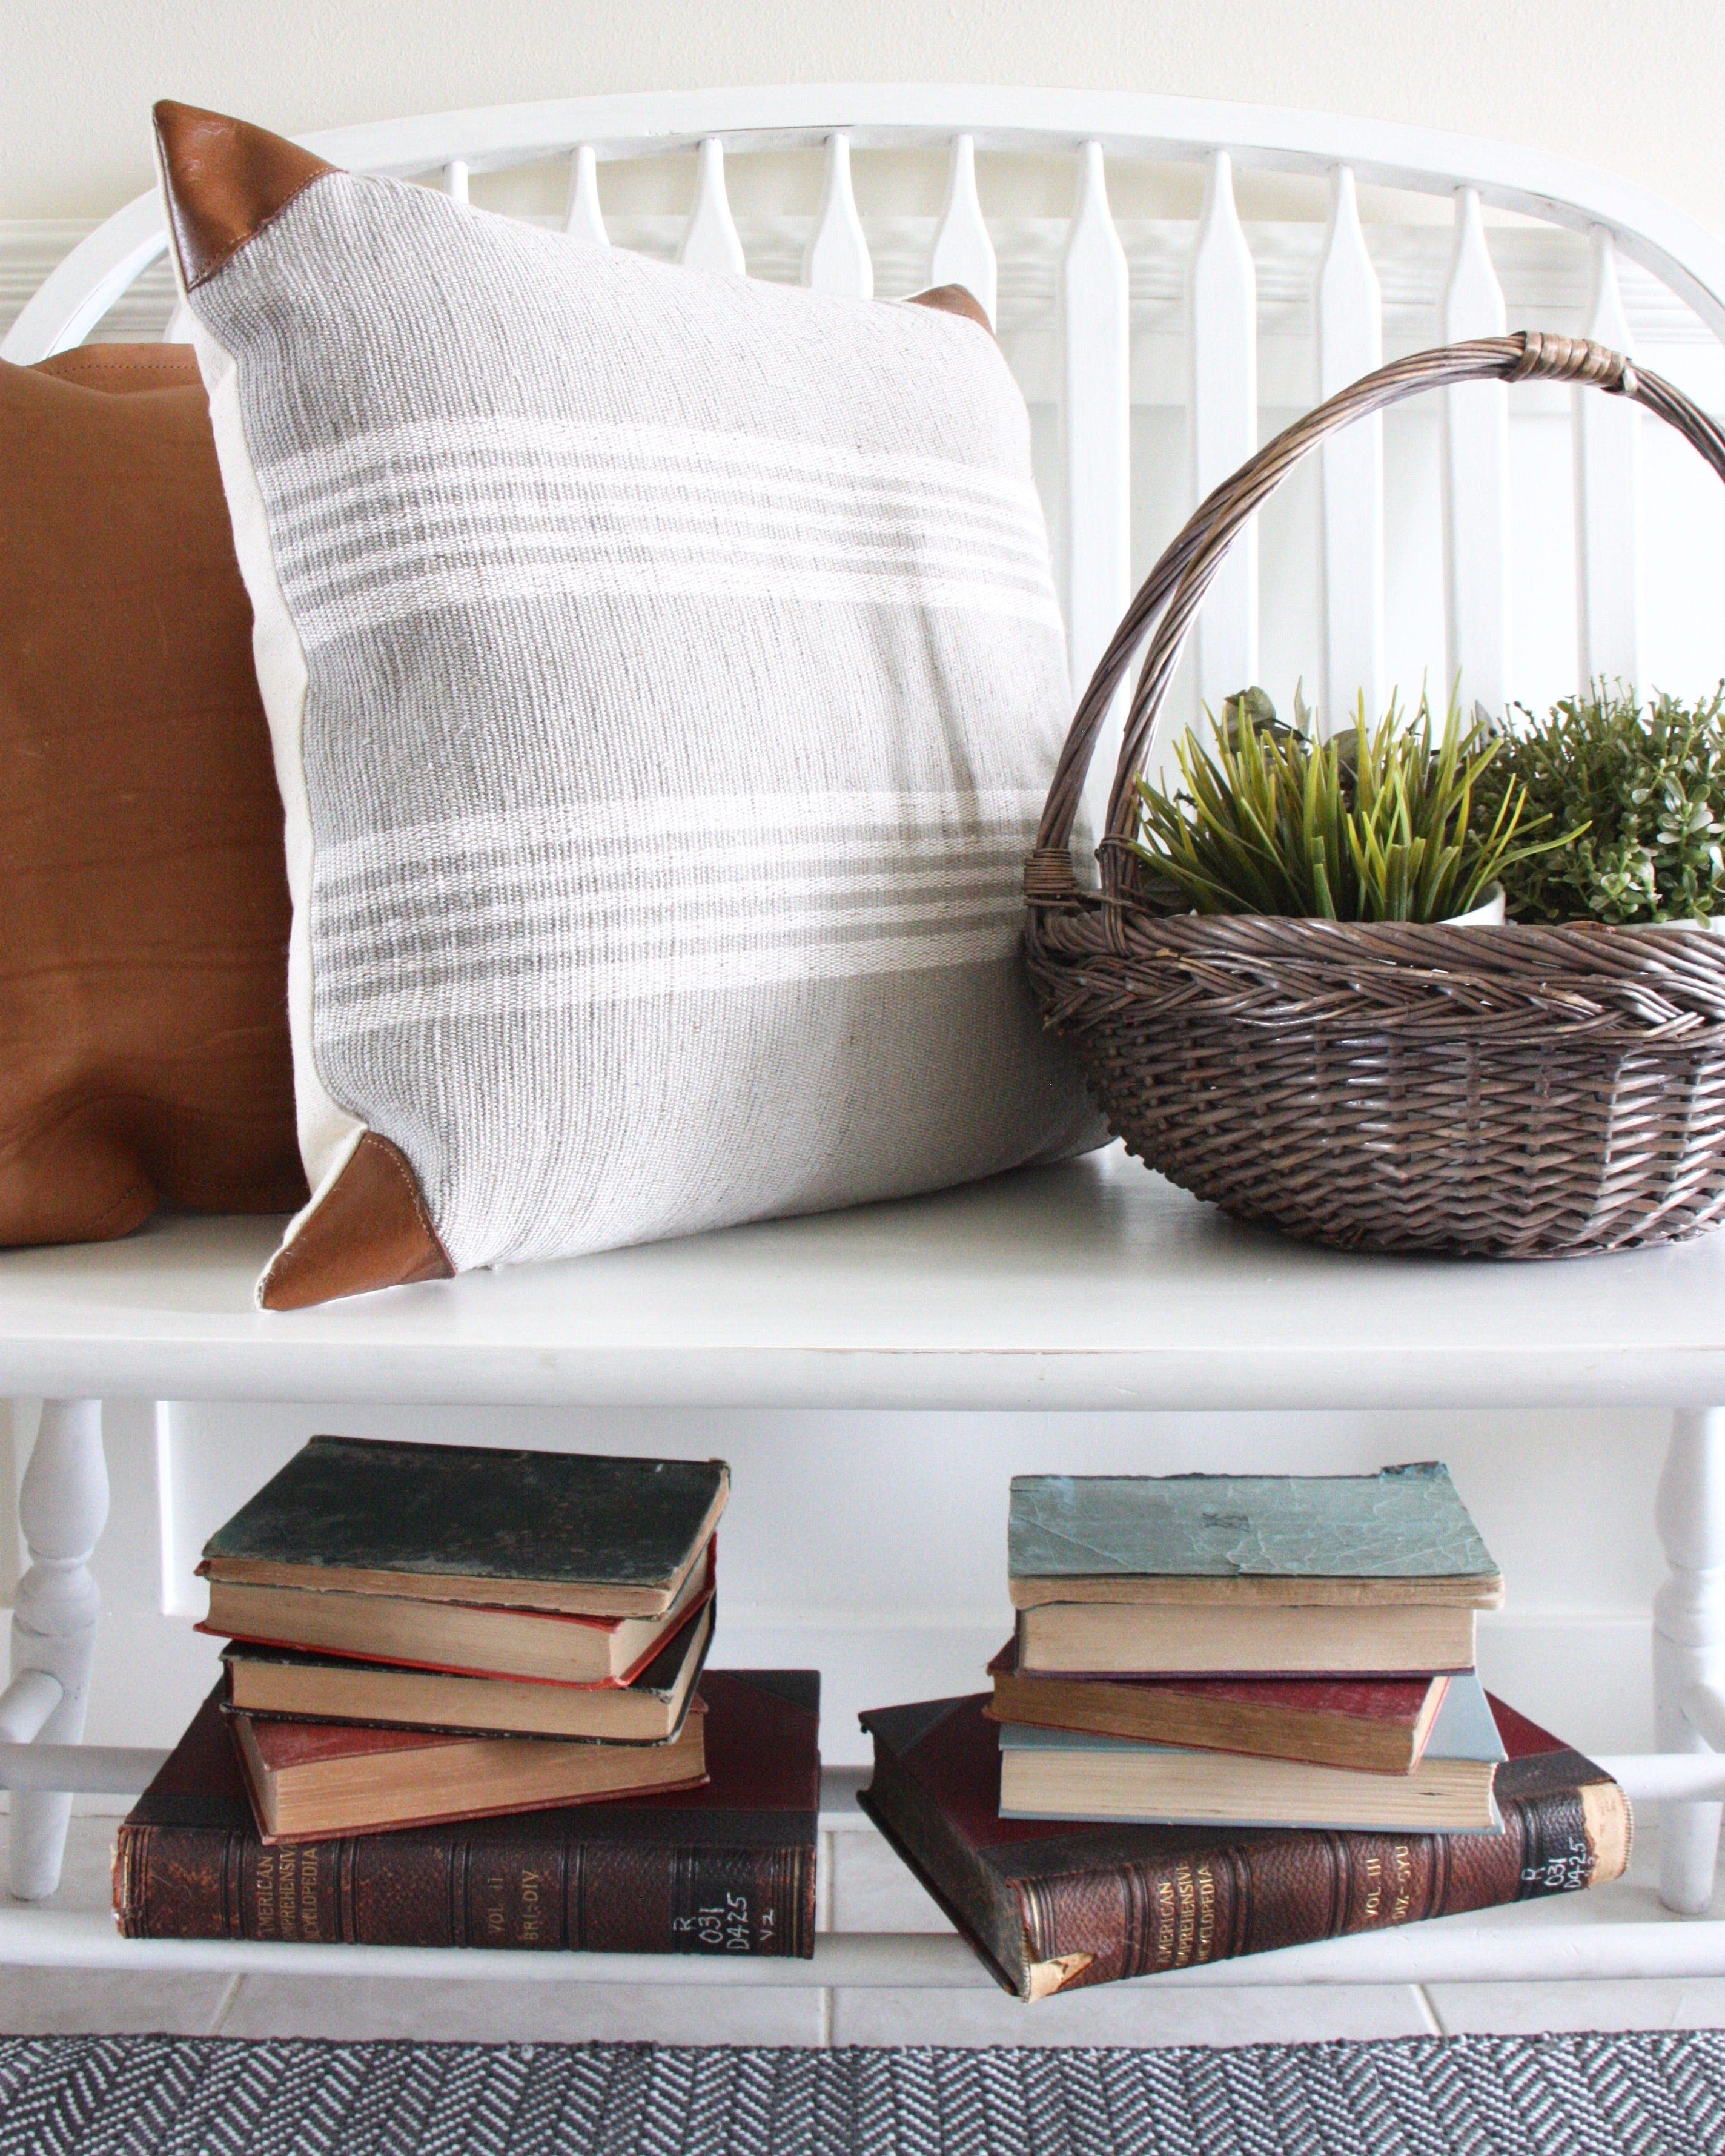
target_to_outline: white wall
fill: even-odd
[[[97,218],[148,184],[145,106],[167,93],[292,131],[390,114],[575,92],[726,82],[908,79],[1086,85],[1308,105],[1510,136],[1616,167],[1725,227],[1725,177],[1713,148],[1715,87],[1725,76],[1725,8],[1529,0],[1338,0],[1296,10],[1264,0],[859,0],[818,7],[524,0],[506,7],[362,0],[88,0],[52,12],[40,0],[0,0],[0,256],[8,221]],[[196,1409],[179,1422],[172,1563],[164,1581],[151,1411],[123,1404],[107,1418],[116,1512],[98,1568],[108,1604],[90,1733],[108,1742],[170,1742],[213,1676],[214,1646],[190,1630],[187,1552],[312,1429],[729,1455],[738,1476],[725,1543],[721,1655],[817,1663],[829,1674],[828,1756],[856,1758],[855,1707],[969,1686],[1009,1625],[1004,1581],[1005,1485],[1018,1469],[1369,1468],[1396,1458],[1447,1457],[1509,1579],[1509,1609],[1487,1631],[1485,1667],[1520,1705],[1598,1750],[1647,1744],[1646,1604],[1659,1573],[1651,1502],[1665,1429],[1659,1415],[1178,1416],[391,1415],[358,1410]],[[1725,557],[1725,503],[1679,447],[1650,446],[1649,652],[1654,678],[1695,690],[1725,670],[1714,592]],[[1430,415],[1391,434],[1394,657],[1399,678],[1441,658]],[[1178,377],[1173,338],[1151,315],[1135,326],[1135,494],[1141,571],[1184,513],[1184,441],[1163,378]],[[1296,671],[1311,680],[1314,503],[1292,489],[1265,530],[1266,676],[1283,699]],[[1515,449],[1523,593],[1568,547],[1566,403],[1524,400]],[[1574,624],[1555,587],[1517,643],[1523,691],[1538,696],[1571,685]],[[899,174],[861,160],[858,189],[866,218],[927,215],[938,203],[939,167]],[[1070,180],[996,171],[984,176],[985,203],[1030,219],[1065,215]],[[1302,364],[1261,346],[1267,426],[1307,398]],[[1722,403],[1717,357],[1691,343],[1658,362]],[[1125,179],[1116,207],[1139,220],[1134,261],[1157,241],[1148,221],[1193,203],[1132,195]],[[1027,319],[1010,335],[1034,400],[1042,327]],[[1321,199],[1248,202],[1249,216],[1321,219]],[[814,167],[762,178],[812,209]],[[687,198],[676,172],[630,206],[660,209]],[[1391,338],[1403,350],[1427,336],[1420,305]],[[1559,254],[1526,275],[1569,275]]]
[[[1393,118],[1524,141],[1579,157],[1645,182],[1717,228],[1725,227],[1725,168],[1717,153],[1719,85],[1725,80],[1725,9],[1707,0],[0,0],[0,218],[101,215],[149,183],[144,107],[157,95],[211,105],[289,132],[352,121],[557,95],[722,84],[918,80],[1159,91]]]

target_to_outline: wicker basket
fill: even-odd
[[[1332,398],[1269,444],[1199,507],[1135,599],[1081,704],[1051,788],[1026,877],[1028,964],[1048,1023],[1072,1041],[1112,1127],[1147,1164],[1232,1214],[1332,1245],[1524,1257],[1653,1245],[1697,1235],[1725,1215],[1725,937],[1595,925],[1475,927],[1336,923],[1287,917],[1160,915],[1137,898],[1128,845],[1139,775],[1192,618],[1235,534],[1293,465],[1332,431],[1422,389],[1484,379],[1572,381],[1627,396],[1675,426],[1725,479],[1725,435],[1673,388],[1594,343],[1526,333],[1460,344],[1387,366]],[[1069,845],[1084,777],[1112,694],[1153,622],[1099,846],[1101,890],[1078,886]]]

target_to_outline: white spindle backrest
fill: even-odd
[[[1060,267],[1060,408],[1065,485],[1065,596],[1075,697],[1081,694],[1119,623],[1131,590],[1130,296],[1127,261],[1109,208],[1101,146],[1092,141],[1080,150],[1075,204]],[[1090,773],[1091,829],[1098,830],[1118,749],[1118,716],[1103,732]]]
[[[1184,372],[1191,480],[1202,494],[1250,454],[1262,429],[1256,382],[1257,275],[1236,200],[1234,172],[1255,164],[1324,178],[1332,209],[1312,280],[1313,386],[1327,393],[1375,363],[1383,345],[1377,228],[1362,223],[1357,187],[1412,190],[1454,203],[1455,238],[1436,330],[1445,339],[1492,332],[1506,323],[1483,213],[1489,206],[1593,235],[1586,315],[1515,321],[1629,342],[1617,262],[1651,273],[1716,336],[1725,336],[1725,244],[1630,182],[1537,152],[1365,121],[1114,95],[884,86],[835,90],[798,86],[552,101],[328,131],[305,145],[339,167],[425,181],[465,201],[470,177],[558,157],[569,161],[563,226],[572,239],[606,244],[597,177],[601,162],[688,154],[696,180],[678,259],[706,270],[746,275],[744,249],[726,195],[726,147],[824,157],[820,211],[787,264],[783,218],[762,228],[773,269],[824,290],[865,295],[891,259],[891,290],[958,282],[1001,319],[995,244],[1034,248],[1024,223],[989,221],[977,183],[978,151],[1070,158],[1075,208],[1057,251],[1049,315],[1047,254],[1011,262],[1003,344],[1034,402],[1059,408],[1038,421],[1076,683],[1086,679],[1133,580],[1173,530],[1168,510],[1131,545],[1132,399],[1168,379],[1153,262],[1145,263],[1136,323],[1128,259],[1147,227],[1116,225],[1108,184],[1122,166],[1197,159],[1207,165],[1204,204],[1188,260]],[[1463,698],[1499,707],[1510,685],[1508,398],[1500,387],[1453,392],[1443,413],[1444,550],[1449,650],[1420,660],[1461,674]],[[1640,670],[1640,420],[1617,401],[1577,391],[1573,420],[1579,670],[1637,680]],[[1374,421],[1327,444],[1319,470],[1324,606],[1317,635],[1321,706],[1332,718],[1385,695],[1384,436]],[[49,275],[0,346],[6,359],[26,363],[83,341],[162,252],[166,232],[153,192],[110,218]],[[947,157],[947,192],[932,238],[864,230],[851,183],[851,152],[935,148]],[[1258,675],[1258,604],[1253,535],[1246,534],[1208,597],[1195,641],[1199,690],[1210,705]],[[1278,339],[1289,336],[1286,274],[1266,278]],[[665,247],[631,219],[630,244]]]
[[[800,280],[805,286],[868,299],[874,294],[874,275],[871,259],[853,192],[848,136],[840,131],[829,139],[823,194],[816,223],[803,258]]]
[[[583,143],[572,153],[564,228],[572,238],[585,243],[605,246],[609,244],[599,203],[595,153],[591,145]]]
[[[1258,445],[1255,271],[1235,205],[1230,157],[1220,149],[1212,154],[1188,280],[1188,408],[1194,504],[1202,501],[1251,455]],[[1214,579],[1199,618],[1194,642],[1199,701],[1219,718],[1223,700],[1258,680],[1258,559],[1255,519],[1240,535]]]
[[[1478,701],[1494,714],[1503,708],[1509,673],[1508,528],[1508,392],[1502,383],[1479,383],[1444,391],[1444,511],[1448,647],[1445,692],[1458,685],[1464,714]],[[1502,334],[1507,327],[1504,298],[1487,248],[1478,192],[1470,187],[1457,193],[1455,245],[1440,311],[1440,337],[1445,342]]]
[[[1374,415],[1326,441],[1321,451],[1321,504],[1323,536],[1324,651],[1322,721],[1325,732],[1343,723],[1361,693],[1371,716],[1381,711],[1384,691],[1384,560],[1383,436],[1381,415]],[[1343,166],[1334,174],[1331,217],[1315,290],[1318,394],[1324,400],[1383,363],[1381,290],[1360,221],[1353,172]]]
[[[695,198],[678,253],[679,263],[693,269],[739,276],[747,275],[744,252],[728,203],[725,182],[723,144],[717,136],[708,136],[699,146]]]
[[[981,209],[976,182],[973,136],[960,133],[952,143],[947,191],[932,250],[929,275],[930,285],[961,285],[980,302],[992,323],[998,321],[997,257]]]
[[[1641,585],[1640,557],[1640,413],[1625,401],[1580,388],[1573,391],[1576,496],[1578,658],[1579,685],[1599,679],[1639,685]],[[1597,227],[1592,235],[1587,335],[1628,354],[1632,345],[1617,276],[1615,247],[1609,232]]]

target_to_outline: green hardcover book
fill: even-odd
[[[655,1617],[670,1610],[710,1541],[729,1495],[730,1471],[725,1462],[638,1459],[318,1436],[311,1440],[206,1544],[199,1572],[213,1582],[411,1598],[610,1618]]]
[[[1502,1602],[1502,1578],[1442,1464],[1425,1461],[1349,1476],[1024,1476],[1012,1482],[1009,1559],[1021,1670],[1081,1676],[1167,1674],[1394,1676],[1472,1667],[1475,1612]]]

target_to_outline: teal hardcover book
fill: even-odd
[[[1370,1476],[1019,1476],[1010,1487],[1009,1570],[1014,1582],[1148,1578],[1399,1581],[1437,1579],[1478,1584],[1481,1599],[1502,1588],[1497,1568],[1441,1463],[1424,1462],[1390,1467]]]

